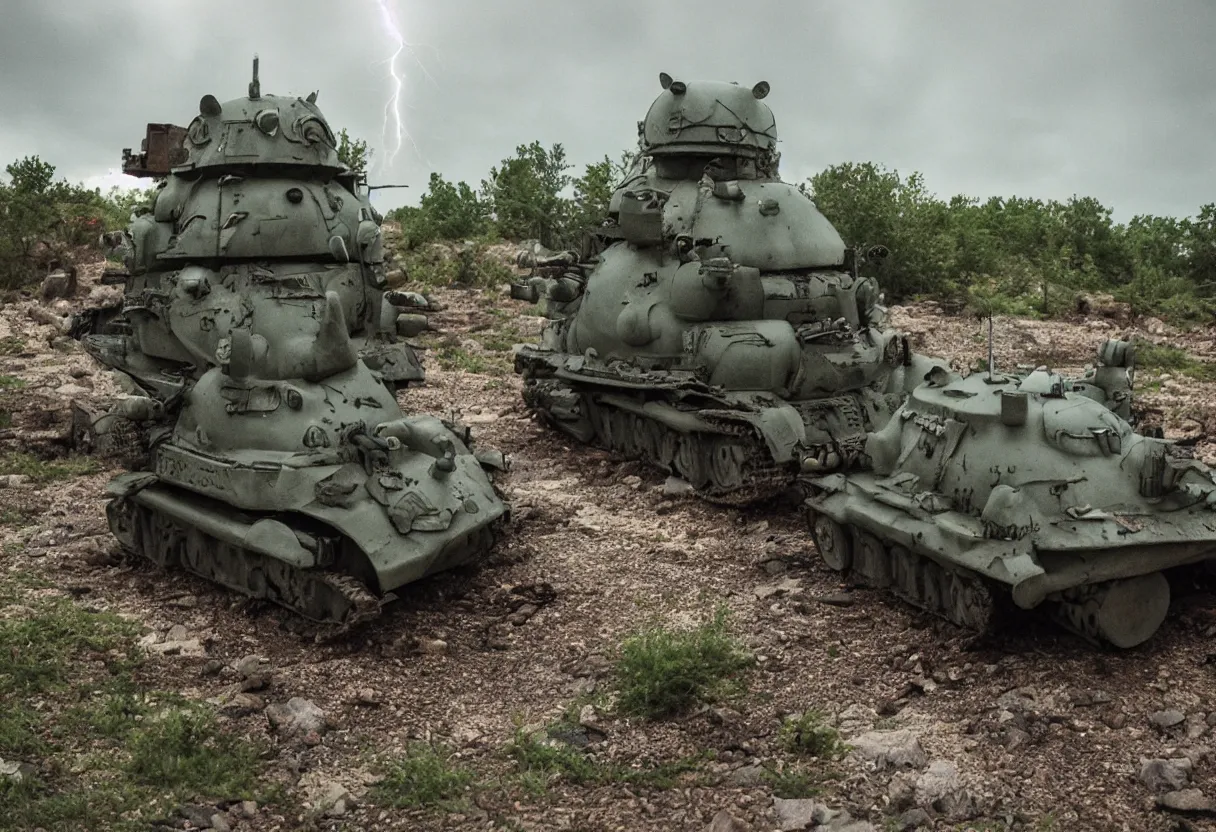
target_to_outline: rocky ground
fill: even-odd
[[[525,412],[509,356],[510,343],[533,339],[540,325],[532,309],[495,291],[447,291],[426,335],[428,384],[401,397],[408,409],[456,415],[472,427],[478,444],[504,450],[512,466],[499,482],[514,511],[509,533],[488,563],[407,587],[380,619],[351,637],[317,644],[288,616],[181,574],[165,573],[116,555],[104,518],[104,485],[114,471],[67,453],[67,401],[109,395],[112,383],[71,340],[63,338],[33,299],[0,308],[0,485],[0,688],[29,712],[27,738],[17,743],[1,715],[0,791],[19,808],[0,813],[0,828],[205,828],[245,830],[348,829],[681,830],[906,829],[1145,830],[1216,829],[1216,598],[1205,585],[1178,586],[1171,616],[1151,643],[1123,653],[1095,648],[1031,616],[998,637],[977,639],[869,590],[846,587],[820,563],[792,504],[742,511],[712,507],[678,494],[658,473],[556,437]],[[614,707],[618,650],[631,634],[656,623],[677,630],[703,624],[724,604],[728,631],[752,657],[746,692],[670,719],[624,718]],[[1100,340],[1128,328],[1108,321],[1044,322],[997,319],[997,367],[1022,361],[1079,370]],[[1210,432],[1216,384],[1187,362],[1181,372],[1140,371],[1143,399],[1172,436]],[[923,308],[894,309],[894,318],[926,350],[968,366],[985,353],[982,324]],[[1136,325],[1148,341],[1177,343],[1196,361],[1216,359],[1216,329],[1182,334],[1150,320]],[[72,790],[107,796],[116,814],[47,806]],[[162,729],[169,708],[199,708],[194,733]],[[785,717],[806,714],[817,743],[790,743]],[[30,658],[66,662],[59,685],[37,681]],[[186,758],[196,778],[178,777]]]

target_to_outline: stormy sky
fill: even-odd
[[[260,54],[263,93],[296,94],[320,90],[318,103],[336,130],[343,127],[374,145],[372,181],[412,186],[376,194],[381,209],[417,200],[432,170],[475,184],[520,142],[563,143],[570,160],[581,165],[635,146],[636,124],[660,90],[657,74],[752,83],[767,79],[780,135],[783,179],[797,182],[829,164],[871,160],[905,172],[920,170],[938,195],[1013,195],[1065,199],[1074,194],[1096,196],[1123,221],[1138,213],[1186,216],[1216,198],[1216,3],[1211,0],[758,0],[254,0],[0,0],[0,162],[37,154],[69,179],[93,185],[143,184],[117,174],[122,147],[138,147],[146,121],[190,122],[204,93],[224,100],[245,94],[253,52]],[[396,47],[381,4],[390,8],[411,48],[397,62],[404,79],[400,111],[409,135],[395,154],[396,131],[382,132],[386,101],[394,90],[387,60]]]

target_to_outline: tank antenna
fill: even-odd
[[[252,66],[252,79],[249,85],[248,92],[249,99],[256,99],[260,98],[259,63],[258,55],[255,53]]]
[[[993,377],[994,363],[993,328],[993,317],[991,312],[988,317],[988,381],[991,381]]]

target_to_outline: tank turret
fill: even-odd
[[[639,126],[640,158],[614,192],[606,225],[596,231],[607,247],[586,262],[571,253],[550,256],[513,294],[541,302],[549,319],[539,345],[517,348],[516,369],[525,377],[525,400],[555,425],[580,440],[621,451],[688,479],[702,496],[720,502],[745,504],[787,488],[800,470],[836,470],[864,464],[864,432],[881,425],[935,363],[911,352],[906,338],[888,327],[877,283],[858,274],[858,258],[804,192],[778,178],[775,117],[765,101],[770,86],[675,80],[663,73],[660,94]]]
[[[207,94],[200,100],[199,113],[186,129],[187,160],[174,167],[173,172],[182,175],[214,169],[229,173],[244,169],[251,172],[268,167],[290,168],[306,167],[314,174],[354,174],[338,158],[336,137],[316,105],[317,93],[312,93],[305,98],[262,95],[258,75],[258,62],[255,57],[253,79],[250,84],[247,97],[234,99],[221,104],[214,95]]]
[[[118,316],[85,315],[76,329],[89,353],[124,377],[131,394],[82,426],[83,440],[120,455],[133,470],[111,483],[108,513],[112,531],[125,547],[163,565],[181,567],[246,594],[276,602],[320,623],[348,627],[375,614],[394,588],[485,554],[506,511],[488,472],[502,465],[501,453],[473,454],[468,429],[427,415],[404,415],[394,394],[424,377],[415,352],[396,336],[399,320],[426,303],[411,293],[387,291],[380,221],[362,177],[338,160],[334,134],[316,105],[316,96],[289,98],[261,94],[257,58],[247,97],[224,102],[205,95],[188,129],[151,124],[140,154],[124,153],[124,169],[162,179],[149,210],[133,217],[128,231],[108,241],[125,256],[124,302]]]
[[[763,100],[769,93],[770,85],[762,80],[749,89],[736,84],[708,81],[676,81],[664,72],[659,77],[664,91],[653,103],[644,120],[639,123],[640,150],[649,157],[708,155],[712,157],[726,156],[757,161],[775,175],[777,135],[775,117]]]

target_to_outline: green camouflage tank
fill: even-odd
[[[932,374],[883,427],[869,434],[866,447],[872,470],[806,478],[807,504],[815,542],[826,564],[862,583],[884,589],[967,628],[983,631],[992,624],[999,600],[1010,598],[1019,609],[1047,606],[1061,623],[1084,636],[1126,648],[1147,641],[1163,622],[1170,603],[1170,584],[1161,571],[1216,558],[1216,480],[1212,471],[1168,441],[1135,433],[1128,421],[1134,351],[1126,342],[1108,341],[1099,350],[1099,365],[1084,379],[1071,381],[1041,368],[1029,373]]]
[[[164,178],[150,210],[133,218],[129,231],[113,241],[126,254],[125,299],[117,316],[84,315],[77,325],[87,351],[126,380],[130,394],[102,415],[90,414],[84,432],[97,446],[124,451],[132,471],[111,483],[108,513],[112,531],[125,547],[163,565],[180,567],[254,597],[276,602],[318,622],[348,626],[374,616],[393,588],[485,555],[507,510],[485,470],[503,466],[501,453],[473,454],[468,429],[430,416],[404,414],[394,391],[422,378],[421,365],[397,332],[414,328],[421,297],[387,290],[380,221],[361,176],[338,160],[334,136],[314,100],[261,95],[256,62],[248,96],[222,103],[208,94],[188,128],[150,124],[143,152],[123,159],[127,172]]]
[[[525,377],[525,402],[575,439],[616,450],[687,479],[706,500],[737,504],[763,499],[790,486],[799,471],[828,472],[862,465],[865,432],[881,427],[935,363],[912,352],[904,335],[889,328],[876,281],[859,276],[857,258],[805,193],[779,179],[775,116],[764,101],[770,86],[677,80],[661,75],[663,90],[639,126],[640,158],[612,196],[609,222],[596,233],[608,246],[586,263],[571,251],[542,260],[541,275],[516,286],[514,296],[541,302],[548,320],[539,345],[518,346],[515,369]]]

